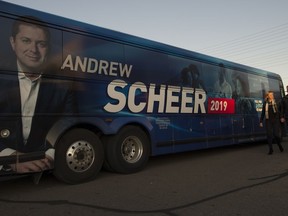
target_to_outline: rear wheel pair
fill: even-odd
[[[103,137],[102,142],[97,135],[90,131],[85,129],[74,129],[63,135],[56,147],[55,156],[55,162],[54,175],[60,180],[72,184],[88,181],[95,178],[102,167],[104,159],[104,153],[105,155],[105,161],[104,166],[109,170],[121,173],[132,173],[143,169],[147,162],[150,154],[150,149],[149,140],[145,132],[137,126],[127,126],[121,130],[116,135]],[[105,146],[105,152],[103,148],[103,143]]]

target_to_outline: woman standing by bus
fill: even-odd
[[[273,154],[273,146],[272,148],[273,138],[274,138],[281,152],[284,150],[281,144],[281,136],[280,117],[282,121],[283,116],[279,111],[278,107],[275,101],[273,92],[269,91],[265,96],[265,100],[263,104],[261,117],[260,120],[260,127],[263,127],[263,120],[265,115],[265,117],[266,131],[267,135],[269,150],[268,154],[270,155]]]

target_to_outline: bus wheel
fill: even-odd
[[[133,173],[142,170],[146,164],[149,158],[150,154],[150,142],[145,132],[138,127],[134,126],[128,126],[120,130],[120,132],[116,135],[105,137],[106,159],[105,164],[112,170],[121,173],[126,173],[124,174]]]
[[[85,129],[74,129],[64,134],[57,145],[55,151],[55,159],[54,174],[58,179],[67,183],[74,184],[83,182],[88,181],[94,179],[100,170],[102,166],[104,158],[104,152],[102,143],[96,135],[90,131]]]

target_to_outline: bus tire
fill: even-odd
[[[136,126],[127,126],[123,128],[115,135],[105,137],[105,155],[106,155],[105,159],[105,163],[109,170],[114,171],[120,173],[127,174],[137,172],[143,169],[148,161],[150,154],[150,142],[148,137],[146,133],[140,128]]]
[[[73,129],[64,134],[61,138],[57,144],[55,151],[55,155],[54,174],[56,178],[64,182],[71,184],[75,184],[88,181],[94,179],[97,175],[102,167],[103,162],[104,158],[104,151],[102,143],[98,137],[92,132],[88,130],[84,129]]]

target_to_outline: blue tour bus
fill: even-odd
[[[45,13],[1,1],[0,6],[0,24],[1,28],[0,59],[0,176],[9,176],[41,173],[45,170],[51,170],[59,180],[69,183],[77,183],[93,179],[102,167],[115,172],[124,173],[132,173],[143,169],[150,156],[195,150],[257,141],[266,139],[265,131],[259,127],[259,117],[265,92],[269,90],[274,91],[276,99],[280,100],[284,94],[283,85],[279,75],[171,46]]]

